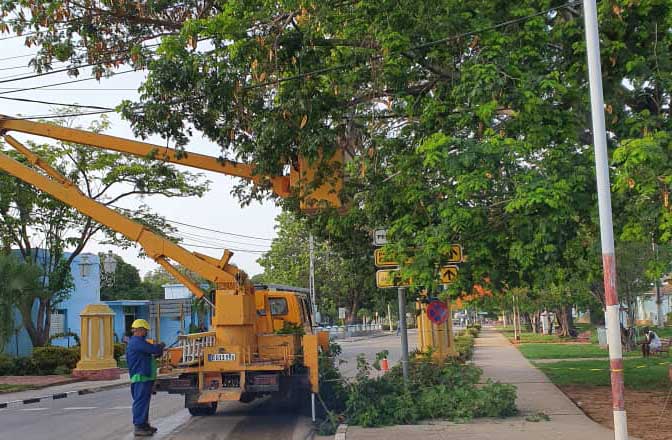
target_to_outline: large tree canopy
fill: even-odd
[[[309,220],[317,235],[348,244],[375,226],[389,226],[394,243],[388,249],[399,256],[416,283],[431,287],[448,244],[461,241],[469,258],[453,291],[471,290],[473,284],[488,283],[501,290],[517,286],[539,288],[555,283],[560,291],[579,277],[595,293],[596,220],[584,34],[581,3],[556,0],[418,2],[406,0],[317,2],[297,0],[134,3],[97,1],[84,4],[28,0],[3,2],[7,25],[28,33],[27,42],[41,46],[34,65],[44,70],[57,58],[74,67],[86,63],[111,68],[127,60],[149,69],[138,101],[121,106],[138,134],[160,133],[178,146],[186,144],[191,129],[201,130],[226,155],[255,163],[260,173],[278,173],[300,153],[316,157],[322,149],[345,148],[356,158],[346,190],[352,211],[343,218],[325,214]],[[669,166],[670,96],[672,65],[672,4],[665,0],[606,0],[599,3],[603,75],[609,145],[615,156],[617,197],[615,207],[623,209],[617,225],[624,238],[668,240],[672,229],[668,197],[672,171]],[[158,38],[161,43],[155,51],[140,42]],[[259,193],[241,190],[243,200]]]

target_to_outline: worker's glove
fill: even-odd
[[[157,345],[163,350],[164,348],[165,350],[165,345],[166,347],[165,343],[162,342]]]

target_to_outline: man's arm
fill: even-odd
[[[136,342],[138,346],[134,347],[139,351],[156,356],[160,356],[163,354],[164,344],[151,344],[143,340]]]

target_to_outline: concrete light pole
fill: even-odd
[[[591,103],[591,108],[594,143],[601,240],[603,264],[607,327],[607,338],[609,350],[611,377],[612,403],[614,422],[615,440],[628,440],[627,419],[624,403],[624,382],[619,313],[620,306],[616,286],[616,275],[611,202],[604,108],[596,0],[583,0]]]

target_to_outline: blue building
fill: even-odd
[[[198,320],[198,313],[192,313],[192,297],[184,287],[180,285],[171,285],[172,291],[165,287],[167,300],[121,300],[104,302],[115,312],[114,324],[115,342],[122,342],[125,336],[129,334],[132,322],[138,318],[146,319],[152,327],[149,337],[165,343],[169,346],[175,343],[179,334],[189,333],[190,327],[209,328],[209,313],[205,314],[203,325]],[[101,282],[100,261],[98,255],[90,253],[82,253],[75,258],[71,264],[71,273],[73,280],[73,289],[68,299],[57,305],[51,316],[50,336],[65,333],[81,334],[81,320],[79,315],[86,305],[100,302],[100,286]],[[16,310],[15,319],[16,333],[5,345],[5,353],[11,356],[29,356],[32,351],[32,344],[29,336],[23,325],[20,313]],[[60,337],[52,340],[52,345],[65,346],[74,346],[76,342],[73,337]],[[179,286],[187,293],[179,295],[172,294],[174,289],[180,290]],[[33,309],[33,318],[37,316],[37,301]],[[38,258],[46,257],[45,251],[39,251]],[[70,254],[66,253],[64,257],[68,258]]]
[[[79,314],[87,304],[100,302],[100,265],[98,255],[90,253],[82,253],[76,257],[71,264],[71,273],[74,285],[71,293],[68,299],[57,305],[51,316],[50,335],[69,332],[81,334]],[[5,344],[5,353],[14,356],[29,356],[32,351],[32,344],[29,336],[23,325],[21,314],[17,311],[15,315],[15,325],[17,330],[12,338]],[[76,344],[73,337],[54,339],[52,345],[68,346]],[[37,317],[37,301],[33,309],[33,319]],[[38,262],[45,254],[43,250],[38,256]],[[63,257],[67,258],[72,254],[66,253]]]

